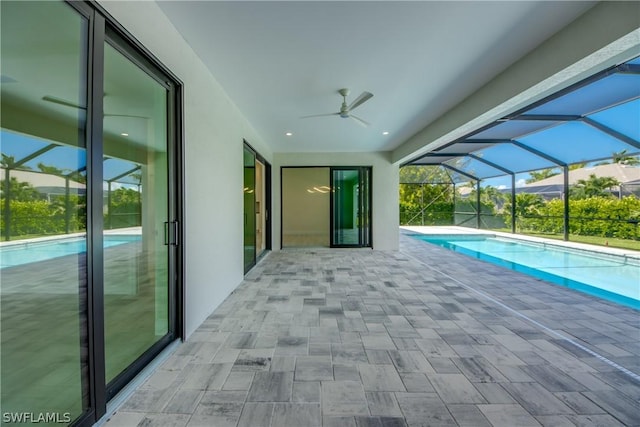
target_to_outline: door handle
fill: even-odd
[[[178,246],[179,242],[179,221],[171,221],[169,222],[164,222],[164,245],[169,246]]]
[[[173,241],[172,245],[174,246],[178,246],[179,244],[179,222],[177,221],[173,221],[171,222],[173,225]]]

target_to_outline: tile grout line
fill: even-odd
[[[409,253],[404,252],[406,256],[411,258],[430,269],[439,273],[483,297],[512,313],[532,323],[547,332],[569,343],[595,357],[599,360],[618,370],[636,381],[640,382],[640,376],[632,371],[573,340],[535,320],[523,314],[491,296],[464,283],[452,276],[426,263]]]

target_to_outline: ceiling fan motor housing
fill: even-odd
[[[350,94],[350,90],[346,88],[345,88],[338,90],[339,94],[343,97],[343,102],[340,109],[339,116],[343,118],[349,118],[349,110],[346,101],[346,97]]]

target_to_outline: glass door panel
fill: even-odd
[[[169,244],[175,239],[174,222],[170,222],[169,209],[167,115],[168,89],[107,42],[104,55],[104,103],[103,135],[104,151],[103,175],[105,230],[104,271],[105,351],[106,383],[111,382],[154,344],[169,333]]]
[[[353,247],[370,246],[370,192],[369,188],[370,174],[370,168],[358,167],[350,168],[331,168],[331,247]]]
[[[256,167],[255,154],[245,146],[244,151],[244,185],[243,196],[244,202],[244,269],[245,273],[255,264],[256,260]]]
[[[281,169],[282,183],[282,247],[328,247],[330,242],[330,195],[331,191],[330,184],[330,169],[326,167],[285,167]]]
[[[41,414],[52,414],[55,418],[47,421],[67,424],[80,416],[89,407],[87,300],[87,271],[86,146],[88,21],[69,5],[62,2],[1,2],[1,111],[1,219],[0,270],[1,402],[3,422],[25,425],[35,423]]]

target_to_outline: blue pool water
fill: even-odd
[[[12,245],[2,246],[0,249],[0,268],[3,268],[26,264],[74,254],[78,254],[86,251],[86,239],[83,237],[75,237],[28,243],[23,243]],[[142,236],[136,235],[107,235],[103,237],[104,248],[140,240]]]
[[[456,236],[412,235],[416,238],[473,257],[583,292],[640,310],[640,262],[620,256],[576,250],[569,248],[497,237],[479,236]]]

